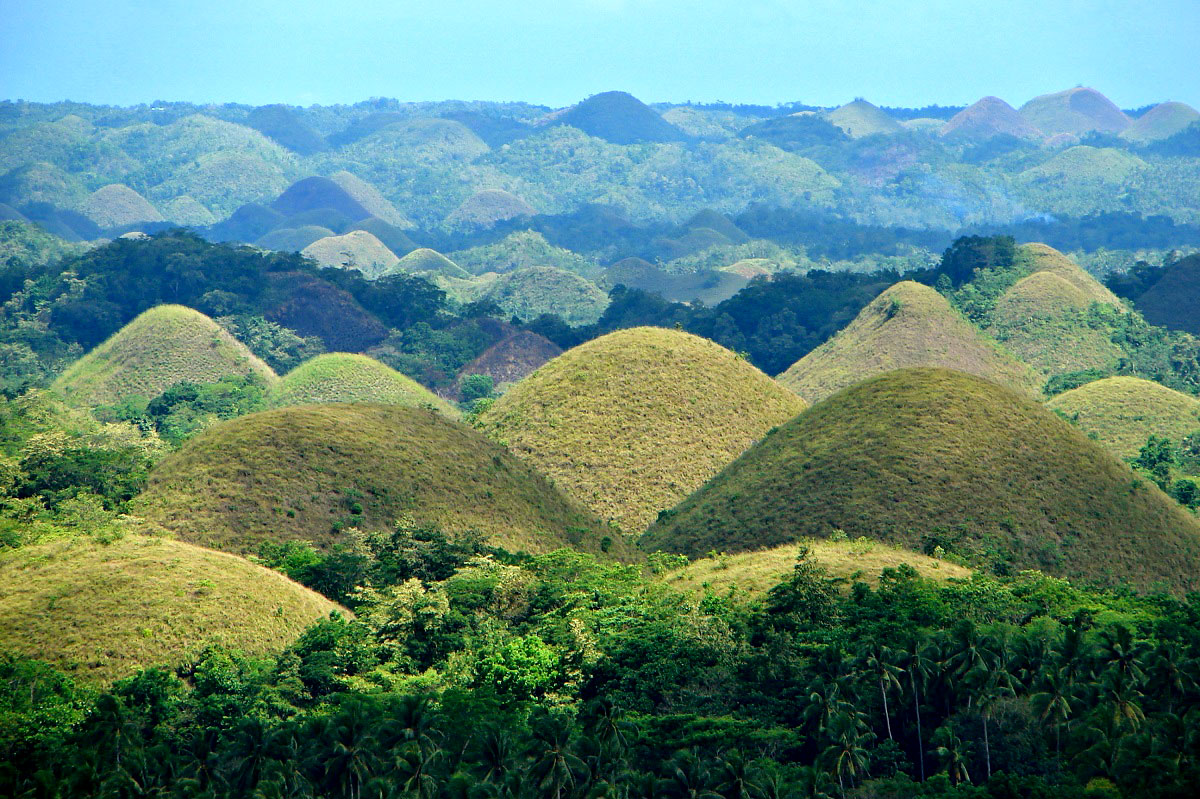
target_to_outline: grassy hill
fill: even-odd
[[[150,666],[179,666],[214,642],[252,656],[276,653],[292,643],[303,630],[339,606],[279,574],[235,556],[168,539],[129,535],[107,544],[89,538],[63,539],[0,552],[0,648],[48,661],[83,681],[105,684]]]
[[[599,273],[599,268],[593,261],[563,247],[552,245],[539,231],[516,231],[496,242],[452,253],[453,261],[471,274],[482,274],[488,272],[510,272],[524,267],[551,266],[573,272],[591,278]]]
[[[594,95],[559,114],[553,119],[553,123],[572,126],[591,136],[616,144],[630,144],[650,142],[668,142],[685,140],[686,136],[682,131],[666,121],[654,110],[626,92],[612,91]]]
[[[480,299],[493,301],[503,309],[505,313],[527,321],[547,313],[559,314],[570,325],[592,324],[597,321],[609,303],[608,295],[590,281],[572,272],[550,266],[536,266],[518,269],[504,274],[491,281],[480,295]]]
[[[134,397],[152,398],[180,381],[213,382],[225,376],[255,374],[271,384],[276,378],[274,372],[213,320],[197,311],[179,305],[162,305],[145,311],[92,351],[77,361],[54,381],[51,388],[73,404],[91,406],[112,404]]]
[[[1178,592],[1200,585],[1200,523],[1101,447],[1038,403],[980,378],[944,369],[904,369],[869,379],[816,405],[767,437],[655,524],[641,539],[641,547],[698,555],[713,549],[733,552],[769,548],[810,537],[828,537],[838,530],[929,554],[936,547],[1002,571],[1034,568],[1058,575],[1110,583],[1126,580],[1141,588],[1162,582]]]
[[[271,208],[287,217],[295,214],[322,209],[330,209],[343,215],[351,221],[356,221],[373,215],[344,188],[332,179],[314,176],[295,182],[271,203]]]
[[[1063,414],[1076,423],[1080,429],[1122,458],[1135,457],[1151,435],[1164,436],[1177,443],[1184,436],[1200,429],[1200,403],[1195,398],[1148,380],[1133,377],[1117,376],[1091,382],[1053,397],[1047,404],[1050,408]]]
[[[1200,121],[1200,112],[1187,104],[1176,102],[1165,102],[1157,105],[1135,120],[1130,126],[1120,133],[1120,137],[1142,144],[1166,139],[1182,131],[1195,122]]]
[[[365,231],[375,237],[397,256],[401,258],[418,248],[416,244],[401,228],[383,220],[377,217],[370,217],[352,224],[346,232],[357,230]]]
[[[1060,134],[1081,134],[1093,131],[1119,133],[1130,125],[1130,120],[1116,105],[1094,89],[1078,87],[1068,90],[1036,97],[1021,107],[1019,113],[1034,127],[1048,136]]]
[[[15,206],[21,206],[27,203],[48,203],[62,207],[77,207],[87,198],[88,194],[82,180],[77,176],[47,162],[33,162],[13,169],[0,175],[0,201]]]
[[[1121,302],[1112,292],[1063,253],[1043,243],[1028,243],[1021,246],[1021,255],[1027,259],[1033,272],[1046,272],[1059,276],[1080,290],[1089,300],[1121,307]]]
[[[450,227],[473,228],[489,228],[502,221],[519,217],[536,215],[536,210],[521,198],[502,190],[484,190],[471,195],[446,217],[445,224]]]
[[[1200,315],[1196,310],[1200,305],[1200,255],[1193,255],[1182,259],[1170,266],[1154,284],[1133,302],[1149,323],[1177,330],[1182,330],[1200,336]]]
[[[274,229],[255,241],[254,245],[260,248],[285,252],[300,252],[315,242],[335,235],[334,231],[318,225],[307,225],[297,228],[286,227]]]
[[[955,115],[940,128],[939,134],[944,137],[974,141],[984,141],[999,135],[1005,135],[1031,139],[1040,137],[1040,132],[1005,101],[992,95],[983,98]]]
[[[562,354],[510,389],[479,420],[479,426],[492,438],[502,441],[594,511],[629,532],[639,532],[662,510],[673,506],[769,430],[805,408],[805,403],[735,354],[710,341],[682,332],[652,328],[634,328],[608,334]]]
[[[640,258],[632,257],[623,259],[604,270],[602,281],[609,288],[620,284],[658,294],[671,301],[680,302],[691,302],[698,299],[711,307],[731,297],[747,285],[749,279],[735,271],[711,270],[683,273],[668,272]]]
[[[316,261],[320,265],[360,270],[366,279],[374,279],[393,272],[400,259],[375,236],[364,230],[354,230],[343,235],[326,237],[313,242],[301,250],[301,254]]]
[[[106,229],[115,228],[141,222],[157,222],[164,221],[162,214],[142,196],[132,189],[122,184],[111,184],[102,187],[94,192],[83,202],[82,209],[83,213],[100,227]]]
[[[302,122],[287,106],[277,104],[263,106],[253,109],[244,123],[286,148],[301,155],[311,155],[329,148],[326,142],[314,131]]]
[[[817,402],[848,386],[885,371],[911,366],[938,366],[971,373],[1018,390],[1033,394],[1038,393],[1042,380],[1027,367],[984,336],[956,311],[943,296],[932,288],[910,281],[904,281],[887,289],[861,311],[853,322],[835,336],[803,357],[776,379],[810,402]]]
[[[1120,149],[1108,147],[1101,148],[1079,145],[1059,152],[1045,162],[1017,174],[1013,180],[1025,201],[1036,207],[1072,214],[1083,214],[1100,210],[1117,211],[1126,210],[1121,198],[1128,196],[1137,179],[1149,170],[1148,164],[1138,157]]]
[[[396,269],[403,271],[418,273],[427,272],[454,278],[469,279],[471,274],[437,251],[427,248],[419,248],[412,251],[400,259]]]
[[[163,204],[163,214],[169,220],[177,224],[195,227],[199,227],[214,224],[217,220],[213,213],[192,197],[188,195],[183,195],[174,198]]]
[[[431,408],[451,418],[457,418],[459,414],[455,408],[409,377],[374,359],[360,354],[326,353],[306,361],[279,379],[267,395],[268,406],[278,407],[322,403],[363,403],[390,404]]]
[[[169,456],[152,473],[146,491],[135,501],[139,514],[186,540],[234,552],[254,552],[263,540],[307,540],[324,547],[343,540],[343,527],[388,531],[403,514],[420,523],[435,523],[450,534],[478,531],[494,543],[512,550],[544,551],[571,544],[597,551],[603,530],[597,519],[569,500],[525,464],[477,432],[428,410],[401,406],[333,404],[282,408],[241,417],[209,429]]]
[[[498,390],[503,390],[509,385],[523,379],[549,361],[562,353],[562,349],[546,338],[530,331],[517,331],[498,341],[461,369],[459,378],[475,374],[490,376]]]
[[[341,170],[330,175],[330,179],[340,187],[354,200],[374,217],[403,230],[413,229],[415,225],[408,219],[372,185],[346,170]]]
[[[898,122],[876,106],[864,100],[858,99],[836,109],[825,113],[824,118],[855,139],[872,135],[900,133],[905,129]]]

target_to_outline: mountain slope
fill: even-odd
[[[455,408],[409,377],[374,359],[360,354],[326,353],[307,360],[280,378],[267,395],[268,406],[276,407],[328,403],[368,403],[432,408],[452,419],[459,415]]]
[[[1117,106],[1096,90],[1089,88],[1078,87],[1059,92],[1040,96],[1029,101],[1019,109],[1019,113],[1033,126],[1049,137],[1059,134],[1082,134],[1092,131],[1119,133],[1130,125],[1130,120]]]
[[[1039,131],[1006,102],[994,96],[987,96],[956,114],[941,127],[939,133],[942,137],[959,138],[975,141],[983,141],[999,135],[1005,135],[1031,139],[1040,137]]]
[[[1053,397],[1046,405],[1073,420],[1084,433],[1097,440],[1120,458],[1135,457],[1151,435],[1167,437],[1177,444],[1182,437],[1200,429],[1200,400],[1151,381],[1133,377],[1117,376],[1091,382]]]
[[[1135,306],[1150,323],[1188,332],[1200,336],[1200,286],[1200,255],[1191,255],[1172,264],[1154,284],[1134,301]]]
[[[840,128],[851,137],[860,138],[872,135],[900,133],[905,129],[898,122],[876,106],[864,100],[858,99],[822,115],[831,123]]]
[[[626,144],[680,141],[686,139],[686,134],[666,121],[655,111],[626,92],[610,91],[591,96],[555,117],[552,123],[567,125],[577,128],[587,134],[617,144]]]

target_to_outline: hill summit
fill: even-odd
[[[617,144],[627,144],[680,141],[688,138],[682,131],[662,118],[657,112],[630,94],[619,91],[610,91],[591,96],[553,118],[553,122],[575,127],[587,134]]]
[[[956,114],[941,127],[940,135],[944,137],[968,139],[978,141],[986,140],[999,135],[1007,135],[1019,138],[1036,138],[1040,136],[1039,131],[1035,128],[1011,106],[1002,99],[992,96],[987,96]]]
[[[343,353],[326,353],[307,360],[282,377],[270,391],[267,398],[268,404],[275,407],[327,403],[361,403],[390,404],[430,408],[454,419],[459,415],[455,408],[409,377],[366,355]]]
[[[1027,367],[984,336],[954,310],[943,296],[932,288],[910,281],[905,281],[890,287],[864,308],[847,327],[795,363],[776,379],[811,402],[817,402],[846,387],[881,372],[909,366],[939,366],[971,373],[1027,393],[1037,393],[1042,381]]]
[[[1120,109],[1101,93],[1091,88],[1078,87],[1059,92],[1040,96],[1027,102],[1018,112],[1028,123],[1048,136],[1063,134],[1082,134],[1093,131],[1119,133],[1130,125],[1130,120]]]
[[[805,403],[735,354],[710,341],[683,332],[645,327],[616,331],[565,352],[510,389],[479,420],[480,428],[538,467],[568,493],[627,532],[639,532],[662,510],[670,507],[700,485],[772,427],[786,421],[805,407]]]
[[[946,369],[895,370],[868,380],[814,406],[771,434],[669,513],[663,515],[641,540],[642,547],[698,555],[713,549],[734,552],[770,547],[809,537],[828,537],[839,531],[931,553],[938,547],[1001,572],[1032,568],[1063,576],[1108,583],[1126,581],[1144,588],[1161,582],[1180,592],[1200,586],[1200,523],[1150,483],[1141,479],[1101,447],[1036,402],[977,377]]]
[[[1115,376],[1091,382],[1057,395],[1048,402],[1048,407],[1068,417],[1087,434],[1099,441],[1121,458],[1135,457],[1151,435],[1164,436],[1178,443],[1181,438],[1200,429],[1200,400],[1148,380],[1125,376]]]
[[[900,133],[904,130],[900,123],[876,106],[862,99],[857,99],[851,102],[824,114],[825,118],[853,138],[860,138],[872,135]]]

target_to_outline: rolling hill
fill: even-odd
[[[1151,324],[1159,325],[1172,329],[1185,331],[1200,336],[1200,281],[1200,255],[1191,255],[1172,264],[1154,284],[1134,301],[1135,306]]]
[[[1005,101],[993,96],[987,96],[956,114],[939,129],[939,136],[950,138],[960,138],[972,141],[984,141],[999,135],[1005,135],[1028,139],[1039,138],[1041,133]]]
[[[930,554],[937,547],[1002,572],[1030,568],[1068,577],[1111,584],[1126,581],[1142,588],[1161,583],[1179,592],[1200,585],[1200,522],[1079,431],[1034,401],[980,378],[945,369],[895,370],[862,382],[818,404],[772,433],[652,526],[639,543],[645,549],[699,555],[713,549],[734,552],[768,548],[810,537],[826,538],[839,531]]]
[[[135,501],[138,514],[185,540],[233,552],[254,552],[264,540],[305,540],[326,547],[344,539],[343,527],[389,531],[400,516],[408,516],[420,524],[435,524],[451,535],[477,531],[493,544],[514,550],[545,551],[570,544],[597,551],[601,545],[602,524],[519,460],[475,431],[427,410],[400,406],[333,404],[283,408],[244,416],[216,426],[187,442],[154,470],[144,493]],[[618,553],[624,542],[617,541],[612,552]]]
[[[748,284],[748,279],[735,271],[713,270],[679,273],[668,272],[640,258],[633,257],[623,259],[604,270],[602,281],[606,287],[621,285],[654,293],[674,302],[693,302],[697,299],[712,307],[733,296]]]
[[[372,235],[397,256],[401,258],[418,248],[416,244],[401,228],[376,217],[370,217],[350,225],[346,232],[358,230],[364,231]]]
[[[550,266],[536,266],[521,268],[501,275],[490,282],[480,295],[480,299],[495,302],[506,314],[530,321],[546,313],[557,314],[570,325],[582,325],[596,322],[609,304],[609,297],[590,281],[572,272]]]
[[[474,229],[493,227],[499,222],[515,218],[536,215],[536,210],[521,198],[504,190],[486,190],[477,192],[466,199],[443,220],[447,226]]]
[[[301,364],[280,378],[267,395],[268,406],[277,407],[329,403],[368,403],[431,408],[453,419],[460,416],[455,408],[409,377],[374,359],[361,354],[327,353],[315,357]]]
[[[1200,400],[1148,380],[1123,376],[1117,376],[1091,382],[1053,397],[1046,405],[1070,418],[1084,433],[1098,441],[1120,458],[1135,457],[1151,435],[1164,436],[1176,443],[1183,437],[1200,429]]]
[[[967,372],[1030,394],[1038,394],[1042,380],[1027,367],[984,336],[952,308],[947,300],[933,288],[905,280],[887,289],[862,310],[854,320],[834,337],[807,354],[778,377],[778,381],[811,402],[818,402],[842,389],[882,372],[904,367],[935,366]]]
[[[128,535],[110,543],[100,543],[84,536],[0,551],[0,648],[48,661],[84,682],[106,684],[152,666],[179,666],[201,653],[207,644],[218,644],[254,657],[276,653],[292,643],[306,628],[339,606],[280,574],[231,555],[164,538]]]
[[[1142,144],[1146,144],[1168,138],[1182,131],[1192,124],[1200,120],[1200,112],[1187,104],[1176,102],[1165,102],[1157,105],[1132,122],[1130,126],[1120,133],[1120,137]]]
[[[316,240],[302,249],[301,254],[316,261],[321,266],[357,269],[368,279],[374,279],[393,272],[400,259],[375,236],[364,230],[355,230],[339,236],[329,236]]]
[[[253,245],[261,248],[285,252],[301,252],[316,241],[335,236],[335,232],[328,228],[317,225],[307,225],[296,228],[286,227],[277,228],[272,230],[255,241]]]
[[[733,353],[708,340],[677,331],[635,327],[602,336],[562,354],[513,387],[482,414],[477,424],[492,438],[504,442],[592,510],[630,534],[641,531],[662,510],[673,506],[769,430],[805,408],[805,403]]]
[[[610,91],[592,96],[554,116],[551,123],[572,126],[591,136],[621,145],[641,143],[682,141],[687,138],[683,132],[665,120],[654,110],[626,92]]]
[[[141,222],[155,222],[166,221],[161,213],[143,197],[131,188],[122,184],[110,184],[97,189],[83,203],[82,210],[85,215],[103,229],[117,228]]]
[[[546,338],[530,331],[519,330],[498,341],[461,369],[458,376],[460,380],[469,375],[479,374],[491,377],[497,390],[503,391],[510,385],[523,379],[552,359],[563,353],[562,349]]]
[[[346,170],[342,170],[330,175],[330,179],[335,183],[372,216],[403,230],[413,229],[415,225],[408,219],[372,185]]]
[[[257,107],[250,112],[245,123],[282,146],[300,155],[312,155],[329,148],[326,142],[314,131],[300,120],[287,106],[276,104]]]
[[[415,273],[431,273],[448,277],[463,279],[469,279],[471,274],[437,251],[427,248],[417,248],[401,258],[397,265],[398,270]]]
[[[90,406],[114,404],[134,397],[151,399],[180,381],[212,382],[229,375],[257,375],[269,384],[277,379],[273,371],[214,321],[200,312],[179,305],[162,305],[145,311],[92,351],[78,360],[53,382],[51,388],[72,404]]]
[[[862,99],[856,99],[850,103],[824,113],[824,118],[853,138],[861,138],[873,135],[901,133],[904,129],[898,122],[876,106]]]
[[[1092,131],[1119,133],[1130,125],[1130,120],[1117,106],[1096,90],[1089,88],[1078,87],[1059,92],[1040,96],[1029,101],[1019,109],[1019,113],[1032,126],[1048,136],[1063,134],[1082,134]]]
[[[330,209],[343,215],[353,222],[373,215],[346,190],[338,183],[329,178],[315,176],[302,179],[292,184],[278,197],[271,204],[271,208],[286,217],[304,212],[322,209]]]

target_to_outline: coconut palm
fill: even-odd
[[[954,733],[953,729],[948,725],[944,725],[936,730],[930,741],[936,746],[932,751],[942,763],[953,784],[957,785],[963,782],[970,782],[970,777],[967,765],[971,755],[971,746]]]
[[[1032,694],[1030,698],[1034,710],[1040,721],[1053,723],[1055,731],[1055,754],[1061,753],[1061,727],[1068,722],[1072,714],[1074,698],[1073,685],[1064,666],[1045,670],[1040,678],[1040,689]]]
[[[868,774],[869,754],[867,746],[874,737],[860,713],[853,711],[835,713],[829,724],[828,734],[832,742],[822,753],[822,758],[828,763],[838,779],[840,793],[844,798],[847,781],[852,788],[856,782]]]
[[[899,662],[908,676],[913,698],[913,703],[916,719],[916,727],[919,756],[919,768],[921,781],[926,780],[924,744],[922,737],[921,700],[922,687],[926,684],[936,664],[938,654],[934,643],[929,636],[922,634],[910,638],[907,646],[899,653]]]
[[[585,764],[572,750],[570,743],[571,723],[563,714],[552,713],[542,710],[530,720],[530,724],[533,742],[531,752],[533,760],[529,775],[547,795],[558,799],[575,788],[579,775],[586,770]]]

